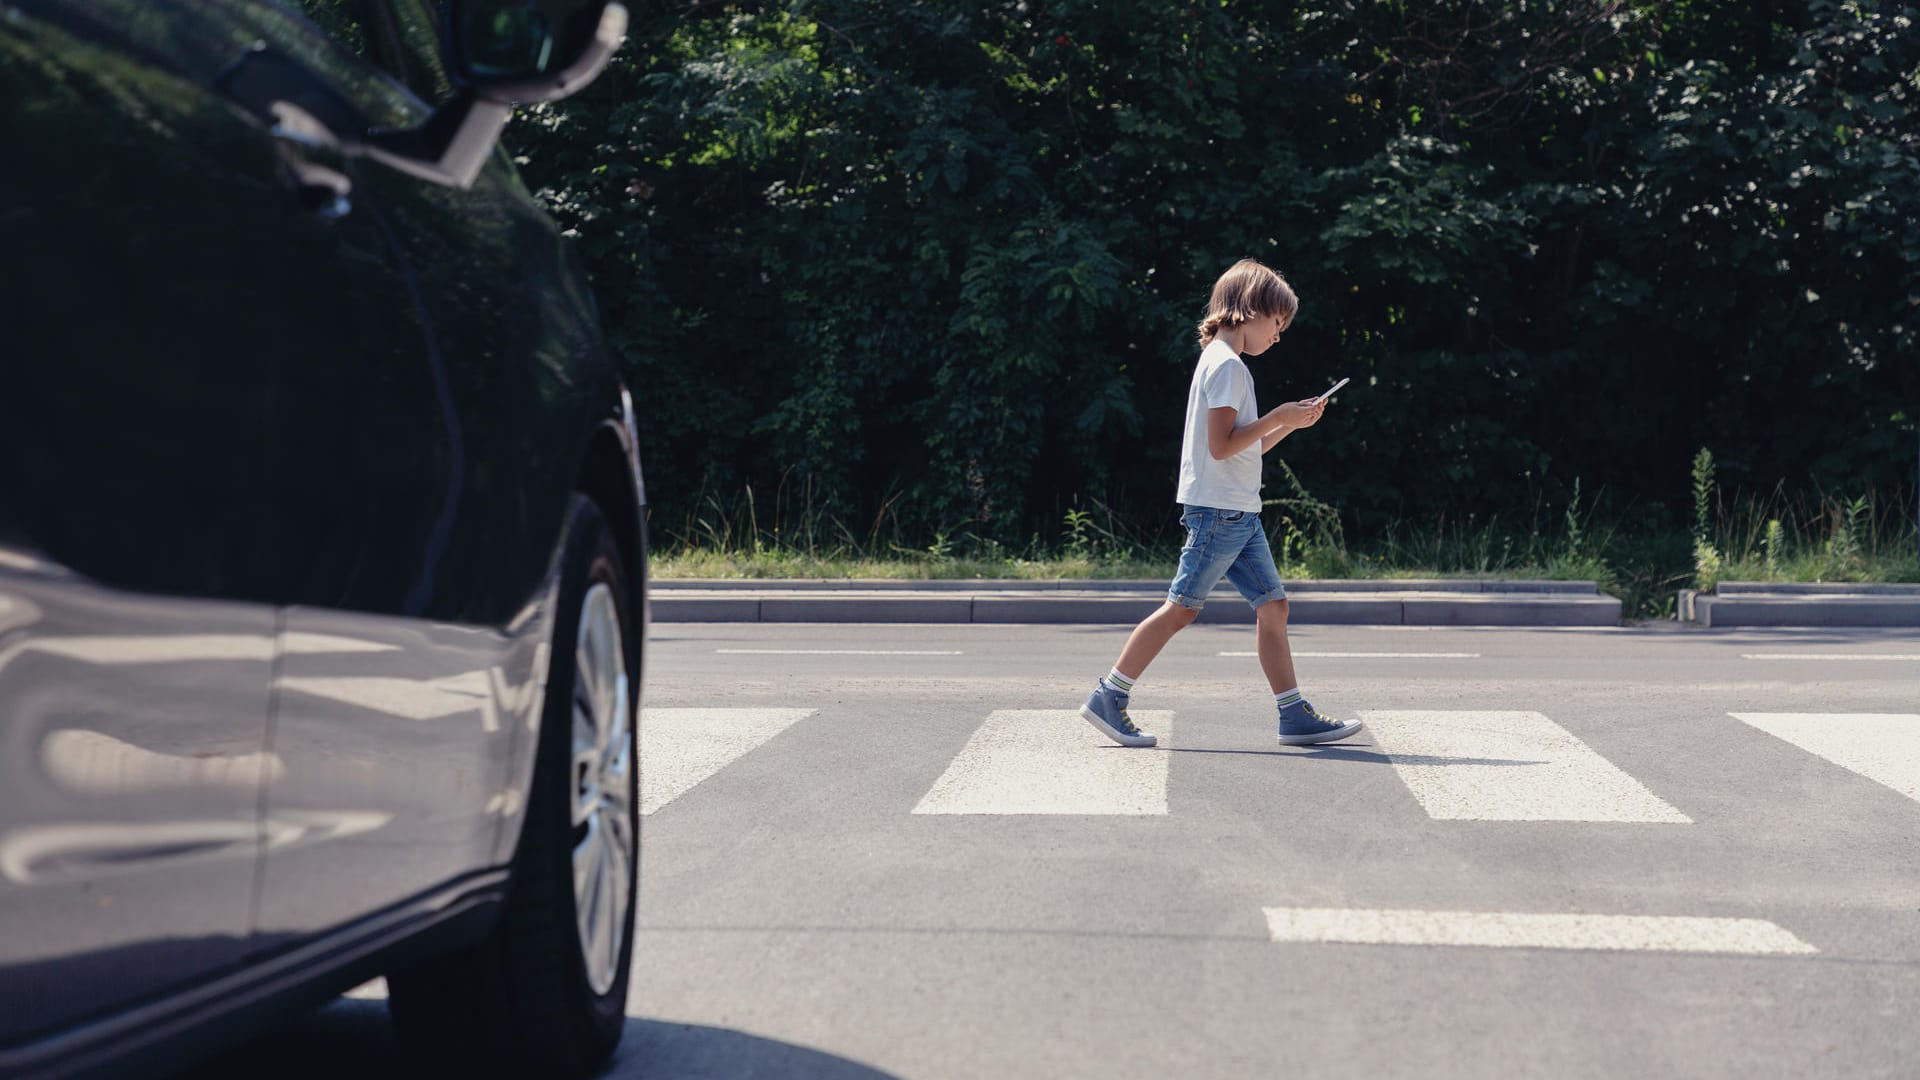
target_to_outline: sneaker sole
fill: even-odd
[[[1129,736],[1113,728],[1089,707],[1082,706],[1079,713],[1098,731],[1121,746],[1132,747],[1147,747],[1156,746],[1157,738],[1149,733],[1136,736]]]
[[[1343,724],[1338,728],[1329,731],[1294,735],[1281,734],[1277,736],[1280,745],[1304,745],[1322,743],[1346,738],[1364,729],[1364,722],[1353,720]]]

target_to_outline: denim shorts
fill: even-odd
[[[1184,608],[1198,611],[1223,575],[1254,608],[1275,600],[1287,599],[1258,512],[1183,505],[1181,519],[1187,533],[1177,572],[1168,592],[1168,600]]]

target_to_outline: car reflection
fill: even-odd
[[[269,637],[250,634],[169,634],[165,635],[87,635],[60,637],[29,637],[0,649],[0,669],[21,655],[33,653],[91,664],[120,665],[271,660],[275,654],[275,642]],[[282,637],[278,651],[291,654],[345,654],[398,651],[397,645],[333,635],[313,634],[289,634]],[[37,610],[20,599],[0,592],[0,632],[9,628],[9,615],[18,610],[18,626],[35,620]]]
[[[0,835],[0,877],[18,885],[45,885],[70,880],[94,880],[118,874],[152,871],[161,865],[230,857],[252,859],[259,844],[277,850],[377,831],[392,820],[392,814],[369,811],[330,811],[285,815],[268,820],[258,829],[253,823],[218,820],[120,824],[80,823],[19,828]]]
[[[106,796],[208,787],[256,791],[262,782],[271,782],[286,776],[286,764],[270,750],[237,754],[203,753],[187,755],[159,753],[94,730],[68,728],[49,732],[41,743],[41,756],[45,777],[65,790],[78,795]]]
[[[158,871],[184,863],[223,859],[254,859],[259,839],[257,826],[245,820],[185,820],[149,823],[79,823],[29,826],[12,829],[0,836],[0,875],[15,885],[32,886],[95,882],[103,878]]]
[[[0,945],[0,975],[33,992],[10,994],[0,1031],[17,1037],[83,1012],[139,1000],[172,984],[241,961],[248,949],[250,909],[265,841],[260,810],[263,781],[287,776],[295,767],[267,744],[277,617],[271,606],[198,598],[189,603],[98,585],[43,557],[10,547],[0,557],[0,821]]]
[[[477,712],[483,730],[490,733],[501,730],[495,686],[505,680],[497,670],[464,672],[436,678],[418,679],[391,677],[327,677],[283,678],[277,685],[280,691],[306,694],[395,717],[412,720],[436,720]]]

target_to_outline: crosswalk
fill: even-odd
[[[1691,824],[1694,820],[1542,712],[1511,710],[1363,710],[1371,741],[1427,816],[1438,821],[1532,821]],[[1138,750],[1114,747],[1071,709],[995,709],[988,712],[962,748],[907,812],[924,815],[1166,815],[1174,810],[1169,798],[1171,750],[1177,748],[1175,711],[1136,710],[1134,720],[1159,736],[1159,748]],[[642,812],[652,815],[819,711],[811,708],[648,708],[642,710]],[[1724,715],[1920,803],[1920,713],[1742,712]]]
[[[1670,801],[1697,793],[1654,790],[1586,742],[1576,731],[1535,710],[1426,710],[1362,711],[1370,736],[1354,741],[1364,747],[1276,748],[1272,753],[1364,753],[1385,759],[1409,797],[1365,812],[1403,814],[1416,805],[1431,822],[1475,823],[1479,829],[1516,828],[1527,822],[1596,823],[1684,831],[1701,823]],[[911,767],[928,769],[919,798],[897,803],[899,814],[981,820],[996,818],[1106,819],[1179,817],[1179,778],[1201,773],[1197,758],[1179,763],[1185,727],[1172,710],[1137,710],[1134,720],[1160,737],[1156,749],[1114,747],[1071,709],[989,709],[937,776],[924,758]],[[1584,911],[1479,911],[1263,906],[1269,939],[1278,946],[1321,945],[1538,949],[1806,957],[1818,949],[1789,930],[1763,919],[1671,913],[1624,914]],[[1809,778],[1848,784],[1850,773],[1920,803],[1920,713],[1742,712],[1713,714],[1726,729],[1707,739],[1719,754],[1764,755],[1772,738],[1808,754]],[[749,755],[781,753],[782,736],[821,722],[831,708],[646,708],[642,717],[641,811],[654,815],[697,793],[702,785]],[[887,776],[884,789],[893,799],[905,786],[884,769],[848,769],[848,777]]]

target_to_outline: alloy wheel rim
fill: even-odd
[[[596,582],[589,590],[582,605],[576,641],[571,763],[574,896],[578,934],[588,980],[595,994],[606,994],[614,982],[624,941],[635,853],[631,798],[631,716],[628,672],[618,612],[610,586]]]

